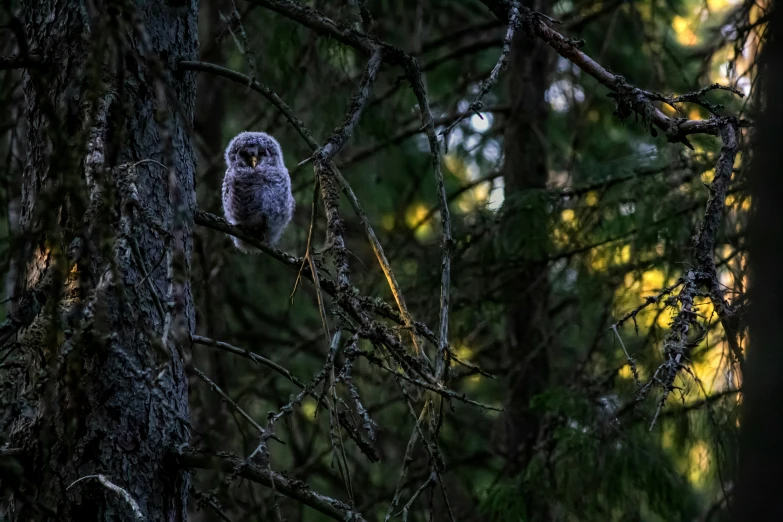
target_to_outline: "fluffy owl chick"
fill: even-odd
[[[222,187],[222,198],[224,215],[229,224],[242,225],[252,230],[268,244],[273,245],[278,241],[285,228],[291,220],[295,204],[291,191],[291,183],[289,174],[284,164],[281,148],[278,142],[268,134],[261,132],[242,132],[232,139],[225,152],[227,168]],[[256,253],[257,249],[237,238],[232,238],[237,248],[248,253]]]

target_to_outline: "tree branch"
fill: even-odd
[[[345,503],[314,491],[305,483],[300,480],[288,477],[261,467],[228,453],[222,453],[214,455],[192,450],[188,450],[181,454],[174,454],[175,461],[182,469],[216,469],[231,473],[235,473],[244,478],[273,489],[277,492],[310,507],[323,514],[335,520],[342,522],[347,521],[366,522],[365,518]]]
[[[281,375],[285,377],[300,389],[307,390],[306,385],[292,374],[286,369],[274,362],[246,349],[239,348],[230,344],[201,336],[193,335],[192,340],[193,343],[199,344],[216,348],[244,357],[258,364],[262,364],[272,369]],[[363,439],[346,418],[339,418],[340,425],[341,425],[365,456],[372,462],[376,462],[380,460],[376,450],[370,443]],[[326,401],[314,392],[308,390],[307,394],[317,400],[322,407],[328,408]]]
[[[354,94],[344,121],[340,128],[338,128],[323,147],[322,151],[329,159],[333,159],[336,154],[340,151],[352,135],[354,130],[368,99],[380,68],[383,53],[380,48],[374,51],[363,72],[360,82],[359,90]]]
[[[224,67],[218,65],[205,62],[195,61],[181,61],[177,63],[178,70],[188,70],[206,72],[229,79],[244,85],[261,94],[266,98],[279,110],[283,113],[295,129],[313,150],[317,148],[318,144],[304,124],[295,114],[289,106],[273,91],[268,87],[252,79],[248,76]]]
[[[721,117],[719,130],[722,141],[721,152],[716,165],[714,181],[710,186],[710,193],[705,214],[694,242],[695,267],[689,270],[682,279],[682,288],[674,301],[680,303],[680,309],[673,320],[671,329],[664,339],[665,360],[656,371],[654,377],[640,390],[639,399],[643,400],[653,385],[659,383],[664,390],[650,428],[652,429],[674,386],[674,381],[680,370],[691,372],[684,364],[690,354],[691,349],[701,340],[699,335],[692,335],[692,329],[703,329],[696,316],[694,300],[702,287],[706,287],[725,332],[730,347],[740,366],[744,367],[744,358],[737,339],[737,326],[733,308],[726,301],[717,276],[714,260],[715,241],[722,219],[726,197],[738,148],[735,123],[731,117]]]
[[[441,265],[440,318],[438,340],[438,354],[436,362],[436,379],[440,380],[444,378],[448,369],[449,349],[448,337],[450,297],[451,254],[453,243],[449,206],[445,188],[440,151],[433,119],[428,100],[417,61],[413,58],[409,58],[405,65],[407,76],[419,104],[419,110],[423,124],[426,130],[431,154],[431,161],[435,174],[437,194],[441,220],[441,248],[442,252]]]
[[[404,366],[411,369],[429,381],[433,378],[418,360],[406,356],[398,337],[385,325],[373,320],[369,314],[373,313],[385,318],[390,319],[401,325],[405,325],[404,319],[388,304],[377,298],[355,295],[349,291],[343,292],[338,291],[336,284],[328,278],[320,276],[321,288],[334,298],[338,304],[360,324],[362,337],[376,343],[388,346],[397,359],[405,362]],[[295,257],[281,250],[264,244],[257,238],[247,233],[242,227],[228,224],[225,219],[197,209],[194,213],[194,223],[234,236],[247,242],[297,272],[301,269],[301,275],[312,282],[312,276],[309,266],[302,266],[303,259]],[[415,326],[418,333],[434,343],[438,343],[435,336],[424,324],[416,322]]]
[[[384,62],[394,65],[404,65],[407,55],[400,49],[361,32],[351,29],[345,29],[332,20],[321,13],[301,3],[290,0],[247,0],[248,2],[261,6],[278,13],[311,29],[322,35],[331,37],[344,44],[371,55],[380,49],[382,53],[382,58]]]
[[[519,11],[516,5],[512,5],[509,11],[507,32],[504,38],[501,54],[497,62],[486,81],[482,82],[479,92],[466,110],[452,123],[445,129],[441,131],[441,135],[448,136],[452,129],[467,116],[473,113],[477,114],[483,119],[479,112],[483,107],[483,99],[490,91],[498,80],[500,71],[506,67],[511,49],[514,35],[519,25]]]
[[[691,134],[706,134],[717,135],[721,120],[718,116],[705,120],[691,120],[684,118],[670,118],[652,104],[650,100],[661,100],[662,96],[639,89],[631,85],[621,76],[613,74],[579,49],[581,42],[566,37],[551,28],[547,24],[548,20],[524,6],[518,6],[521,14],[521,19],[528,30],[540,38],[559,54],[570,61],[613,92],[616,100],[641,116],[643,121],[652,123],[664,132],[669,142],[681,142],[690,145],[686,137]],[[510,10],[518,3],[511,0],[480,0],[501,20],[508,20]],[[743,121],[738,122],[738,126],[750,126],[749,122]]]

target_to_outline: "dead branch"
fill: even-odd
[[[310,507],[323,514],[335,520],[340,521],[366,522],[365,518],[345,503],[312,490],[308,485],[300,480],[274,472],[235,456],[224,452],[215,455],[193,450],[188,450],[180,454],[171,455],[176,462],[182,469],[215,469],[230,473],[236,472],[239,476],[267,487],[272,488],[277,492]]]

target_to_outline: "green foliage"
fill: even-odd
[[[507,192],[499,178],[478,184],[451,201],[454,247],[450,344],[457,354],[498,377],[491,380],[453,362],[451,387],[478,401],[499,405],[508,404],[508,287],[531,262],[547,265],[550,386],[536,394],[529,405],[545,426],[533,457],[520,474],[506,474],[503,416],[456,403],[440,428],[440,447],[449,469],[445,478],[453,509],[474,518],[531,522],[542,509],[561,521],[692,520],[714,501],[734,466],[735,407],[730,394],[706,409],[686,407],[703,397],[699,383],[685,375],[652,432],[648,426],[661,398],[655,391],[635,405],[639,393],[627,369],[625,355],[609,325],[681,274],[690,260],[690,241],[709,196],[702,175],[712,167],[718,147],[713,137],[692,137],[695,152],[652,135],[648,125],[633,116],[621,121],[612,114],[617,105],[594,79],[552,53],[553,73],[546,97],[550,115],[539,126],[550,175],[546,189]],[[414,98],[399,71],[384,67],[353,138],[335,160],[361,202],[385,250],[414,318],[437,330],[440,279],[439,218],[430,161]],[[209,334],[262,353],[306,381],[319,371],[328,352],[312,287],[301,283],[293,299],[289,299],[296,275],[268,258],[236,255],[219,235],[204,233],[195,271],[211,278],[207,286],[195,285],[199,325],[212,324]],[[607,3],[558,1],[552,10],[567,35],[585,39],[584,52],[635,86],[664,94],[687,92],[713,82],[702,57],[716,41],[713,33],[697,28],[701,55],[672,28],[677,16],[696,25],[698,1],[624,1],[583,24],[573,22],[592,15]],[[448,124],[470,102],[497,59],[503,28],[474,0],[364,2],[378,37],[418,55],[435,116]],[[263,9],[252,9],[242,20],[253,52],[242,54],[228,37],[221,41],[226,65],[254,75],[285,99],[321,143],[341,122],[367,57]],[[395,490],[414,420],[393,379],[360,359],[355,363],[354,382],[379,431],[380,464],[369,464],[351,444],[346,445],[356,500],[366,518],[382,520]],[[240,86],[221,83],[218,88],[227,106],[220,116],[224,144],[237,131],[250,128],[272,132],[281,142],[293,180],[299,210],[280,247],[303,254],[309,228],[313,178],[310,166],[296,167],[311,153],[289,124],[264,101]],[[504,73],[483,103],[497,111],[464,119],[450,134],[444,170],[449,195],[502,166],[505,128],[514,87]],[[305,400],[281,432],[288,445],[271,447],[273,469],[286,469],[323,493],[346,499],[346,485],[330,443],[328,413]],[[234,359],[210,361],[241,406],[258,419],[284,405],[296,389]],[[660,348],[671,312],[662,301],[618,331],[647,381],[662,360]],[[393,302],[389,287],[346,201],[341,202],[353,281],[360,293]],[[309,2],[345,26],[366,29],[355,2]],[[428,453],[418,445],[402,489],[402,505],[428,477]],[[714,372],[718,331],[714,327],[708,342],[691,356],[700,379]],[[421,496],[410,514],[412,520],[424,520],[431,501],[439,519],[448,519],[438,488]],[[225,422],[223,439],[239,453],[253,448],[252,435]],[[199,178],[200,207],[220,211],[213,180]],[[738,212],[720,238],[727,248],[738,247],[745,217]],[[269,492],[220,490],[251,505]],[[314,247],[323,247],[323,216],[315,221]],[[708,95],[734,111],[739,106],[723,92]],[[435,46],[439,39],[469,27],[475,30]],[[727,13],[713,12],[704,26],[714,27]],[[288,519],[317,520],[310,512],[292,513]],[[708,394],[727,385],[709,378]],[[193,356],[204,366],[208,353],[199,350]],[[360,350],[381,354],[365,342]],[[706,464],[693,459],[704,452]]]
[[[583,395],[561,388],[550,390],[534,400],[534,408],[552,417],[563,416],[567,421],[552,432],[550,444],[557,449],[547,458],[540,453],[528,467],[525,474],[506,480],[484,493],[482,506],[490,520],[527,520],[525,505],[549,505],[549,511],[561,520],[640,520],[647,521],[670,520],[689,520],[699,513],[698,502],[684,477],[672,469],[670,457],[647,432],[644,426],[623,426],[608,414],[608,399],[599,405],[586,401]]]
[[[709,333],[687,360],[694,374],[681,373],[654,429],[648,429],[660,402],[659,389],[642,394],[629,371],[625,349],[636,362],[643,382],[650,382],[663,359],[661,347],[672,312],[664,297],[613,331],[611,325],[692,267],[691,239],[703,214],[719,144],[713,136],[691,136],[695,151],[652,134],[648,118],[613,116],[618,106],[600,83],[551,51],[551,78],[539,101],[549,112],[530,127],[540,145],[523,144],[546,160],[547,187],[509,190],[505,156],[507,128],[518,88],[506,71],[484,101],[485,113],[466,116],[444,140],[444,174],[454,234],[449,346],[466,365],[451,360],[449,388],[473,400],[506,407],[515,399],[511,381],[521,369],[512,351],[519,345],[536,359],[530,339],[512,339],[519,309],[543,312],[540,348],[549,370],[525,408],[541,423],[532,457],[514,472],[506,437],[508,416],[453,400],[434,403],[443,423],[427,418],[421,432],[437,433],[445,468],[443,483],[424,492],[412,506],[409,520],[427,520],[431,504],[436,520],[449,520],[443,490],[459,520],[538,522],[542,513],[563,522],[693,520],[723,495],[736,466],[736,376],[726,358],[722,331],[703,295],[697,304]],[[415,97],[399,68],[384,65],[354,135],[334,160],[356,194],[385,251],[413,318],[438,333],[442,253],[436,183]],[[223,234],[196,227],[191,287],[196,305],[196,332],[252,351],[281,365],[306,384],[322,369],[329,353],[315,287],[269,256],[242,256]],[[283,443],[270,441],[270,465],[341,501],[350,502],[369,520],[383,520],[396,491],[408,443],[427,391],[407,404],[408,383],[403,388],[391,373],[367,362],[385,352],[364,339],[353,347],[362,354],[352,364],[354,388],[379,431],[373,444],[382,460],[372,464],[347,437],[334,444],[334,419],[314,398],[303,399],[274,431]],[[283,98],[321,144],[342,123],[367,59],[360,52],[252,3],[201,0],[202,50],[218,50],[213,59],[268,86]],[[545,6],[564,23],[556,29],[585,41],[584,52],[637,87],[667,95],[708,86],[730,61],[719,28],[736,8],[701,13],[701,0],[641,0],[633,2],[558,1]],[[478,0],[393,0],[333,2],[317,0],[302,2],[326,13],[340,26],[364,31],[417,56],[439,131],[463,114],[497,61],[505,29]],[[198,208],[221,214],[222,148],[240,130],[264,130],[280,140],[295,192],[297,212],[279,247],[301,257],[308,244],[314,181],[310,149],[279,111],[254,91],[226,80],[200,76],[196,148],[200,154],[196,180]],[[259,424],[293,400],[300,389],[267,368],[204,346],[193,346],[192,360]],[[198,381],[190,383],[194,446],[249,455],[257,445],[258,431]],[[716,256],[723,281],[741,296],[745,274],[743,234],[749,202],[744,195],[745,158],[739,161]],[[372,303],[396,305],[387,280],[347,199],[340,200],[353,286]],[[273,520],[276,498],[270,490],[204,469],[193,478],[197,488],[214,492],[235,520]],[[15,151],[21,145],[16,122],[0,114],[5,178],[0,194],[5,211],[23,196],[18,185],[24,170]],[[419,442],[412,451],[395,516],[430,475],[436,458]],[[311,242],[327,276],[330,267],[322,203],[318,201]],[[369,439],[353,402],[353,391],[341,380],[335,405]],[[0,85],[0,107],[23,100],[21,77],[8,73]],[[325,298],[327,321],[351,337],[356,319]],[[0,272],[9,273],[18,232],[10,229],[0,241]],[[313,511],[280,500],[287,520],[320,520]],[[739,113],[744,106],[724,91],[715,91],[706,98],[726,105],[725,113]],[[342,343],[335,359],[335,380],[346,366],[348,343]],[[518,288],[537,269],[546,289]],[[681,103],[682,117],[708,117],[706,110]],[[405,344],[411,333],[383,318]],[[332,401],[327,388],[317,386],[319,397]],[[2,212],[0,229],[7,230],[9,212]],[[344,450],[350,477],[340,465]],[[422,340],[432,361],[435,350]],[[496,378],[476,373],[474,364]]]

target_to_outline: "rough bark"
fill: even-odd
[[[548,81],[550,61],[545,44],[520,30],[514,37],[509,60],[508,85],[511,109],[506,125],[504,178],[505,196],[502,236],[512,258],[523,258],[524,262],[507,277],[505,300],[507,307],[507,335],[506,358],[509,368],[508,397],[505,421],[506,433],[507,468],[513,475],[523,471],[532,457],[540,428],[540,418],[530,409],[530,400],[546,386],[549,373],[548,350],[548,286],[546,257],[547,217],[545,202],[537,196],[546,185],[548,175],[546,146],[542,139],[547,116],[547,107],[544,96]],[[542,11],[545,2],[530,0],[522,3],[536,11]]]
[[[780,254],[783,249],[783,222],[780,215],[780,196],[783,185],[780,178],[779,155],[780,136],[783,131],[783,101],[779,95],[783,90],[783,13],[777,4],[770,22],[770,39],[764,49],[763,87],[764,109],[758,116],[758,127],[755,131],[756,147],[750,177],[751,192],[754,209],[749,226],[749,263],[751,274],[749,294],[751,301],[749,316],[749,343],[747,370],[744,376],[740,444],[740,469],[731,514],[734,521],[783,520],[783,505],[780,501],[777,474],[783,465],[783,419],[776,410],[783,399],[783,355],[780,332],[780,297],[783,293],[783,273],[780,266]]]
[[[186,364],[189,346],[185,340],[194,320],[189,284],[192,214],[194,207],[194,157],[188,133],[194,108],[195,84],[193,73],[173,74],[177,60],[193,60],[197,55],[197,4],[195,0],[137,3],[108,1],[31,0],[24,3],[24,25],[31,52],[42,57],[43,66],[26,74],[25,84],[28,155],[23,181],[21,228],[29,239],[23,285],[28,291],[43,284],[49,292],[40,314],[19,334],[19,352],[26,373],[17,385],[17,404],[22,404],[13,426],[12,445],[21,449],[22,473],[14,497],[11,520],[136,520],[131,498],[148,521],[185,521],[189,475],[165,459],[166,453],[189,442]],[[127,493],[127,499],[98,479],[75,480],[98,473]],[[159,262],[169,250],[172,269]],[[135,204],[128,196],[134,189],[138,196]]]

